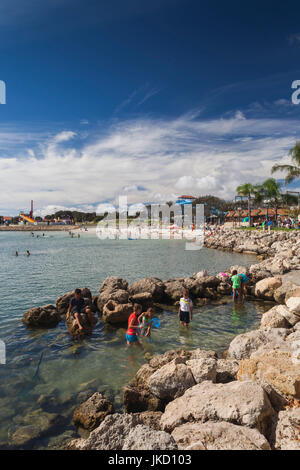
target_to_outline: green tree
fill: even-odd
[[[250,183],[244,183],[246,184],[239,185],[236,189],[237,194],[241,196],[247,197],[248,203],[248,210],[249,222],[249,226],[251,226],[251,196],[255,194],[256,191],[255,186],[254,186]]]
[[[281,188],[282,186],[280,182],[273,178],[269,178],[260,185],[256,185],[254,190],[255,198],[257,202],[267,201],[270,207],[274,208],[275,212],[275,220],[277,220],[279,206],[286,206],[290,205],[297,204],[297,197],[293,195],[285,193],[282,193]]]
[[[292,163],[291,165],[285,164],[284,165],[276,164],[272,167],[271,172],[272,174],[278,171],[286,172],[285,181],[285,185],[289,184],[290,183],[296,179],[300,177],[300,141],[297,141],[295,145],[295,146],[290,149],[289,154],[291,157]]]

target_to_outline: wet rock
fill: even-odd
[[[123,387],[123,399],[124,407],[125,411],[129,413],[133,413],[149,411],[163,411],[165,407],[165,402],[157,397],[151,393],[149,389],[138,388],[134,386],[129,385]]]
[[[101,293],[105,291],[109,291],[124,290],[126,291],[128,287],[128,282],[122,278],[117,276],[111,276],[107,278],[106,278],[100,286],[99,288],[99,292]]]
[[[49,304],[41,307],[32,308],[25,312],[22,320],[27,326],[32,327],[36,327],[45,328],[54,327],[62,320],[55,306]]]
[[[73,416],[73,421],[75,425],[83,427],[83,428],[91,431],[92,430],[99,426],[99,425],[104,419],[108,414],[114,413],[114,408],[111,402],[105,398],[98,392],[96,392],[85,402],[75,409]]]
[[[21,419],[22,425],[17,428],[12,434],[10,440],[10,445],[14,447],[21,448],[26,448],[31,445],[34,440],[42,438],[43,436],[50,435],[55,432],[57,428],[65,423],[65,419],[63,416],[53,413],[47,413],[39,409],[28,413],[25,417]]]
[[[267,395],[261,386],[251,381],[245,382],[232,382],[225,384],[215,384],[207,381],[188,389],[183,396],[174,400],[167,405],[161,419],[161,425],[162,429],[168,432],[172,432],[175,428],[187,422],[205,422],[209,420],[226,421],[236,424],[258,429],[262,434],[267,435],[270,424],[273,419],[275,414]]]
[[[142,425],[138,425],[132,429],[131,429],[128,435],[125,439],[123,445],[122,450],[177,450],[177,446],[173,437],[169,434],[163,431],[156,431],[146,426]]]
[[[148,293],[151,294],[152,300],[155,302],[162,302],[164,299],[164,291],[165,287],[163,281],[157,278],[153,277],[144,278],[137,281],[130,285],[128,289],[131,296],[134,296],[138,294]]]
[[[276,428],[275,448],[279,450],[300,450],[300,407],[294,407],[283,411],[281,411],[278,416],[278,420]]]
[[[209,421],[204,424],[200,423],[187,423],[175,428],[172,435],[176,442],[179,450],[270,450],[270,445],[264,436],[256,429],[252,429],[245,426],[240,426],[224,421],[217,422]]]
[[[82,338],[91,334],[95,325],[97,322],[97,320],[95,316],[94,319],[93,324],[91,324],[87,315],[85,314],[80,314],[79,319],[80,319],[80,323],[83,328],[84,329],[80,330],[77,323],[75,318],[71,315],[70,316],[66,321],[66,325],[69,333],[72,337],[77,338]]]
[[[148,292],[144,292],[142,293],[138,293],[134,295],[131,296],[130,299],[133,304],[136,303],[140,304],[144,310],[145,310],[154,305],[152,294]]]
[[[116,303],[118,302],[111,300],[104,305],[103,310],[102,320],[112,324],[116,324],[127,323],[129,317],[133,311],[133,304],[129,303],[123,304]]]
[[[113,301],[119,304],[125,304],[129,303],[129,294],[127,290],[118,289],[113,291],[112,291],[108,289],[103,291],[99,294],[97,301],[97,306],[99,311],[102,312],[104,307],[106,303],[112,300]]]
[[[165,292],[166,300],[171,303],[173,303],[177,301],[182,297],[183,289],[184,288],[185,288],[184,280],[183,278],[181,279],[170,279],[164,282],[165,290]]]

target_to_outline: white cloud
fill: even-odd
[[[226,199],[234,197],[236,186],[246,181],[259,182],[269,176],[273,163],[287,158],[287,152],[299,135],[299,120],[245,119],[244,115],[237,114],[227,119],[201,120],[193,114],[188,114],[175,119],[141,119],[119,122],[99,131],[94,131],[87,139],[70,130],[57,133],[51,138],[42,133],[39,140],[35,134],[35,142],[25,142],[21,153],[5,141],[6,155],[0,159],[1,189],[1,203],[0,213],[12,213],[28,207],[30,200],[34,199],[35,205],[43,210],[49,206],[68,208],[93,207],[104,201],[106,206],[117,203],[119,194],[127,193],[129,204],[147,202],[165,202],[188,190],[195,195],[212,193]],[[0,148],[3,143],[0,130]],[[9,141],[13,142],[13,131]]]
[[[59,133],[53,138],[54,142],[58,143],[65,142],[70,140],[76,136],[76,132],[70,131],[63,131]]]

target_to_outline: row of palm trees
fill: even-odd
[[[263,201],[268,201],[268,206],[275,208],[275,220],[277,220],[277,216],[278,208],[282,205],[293,205],[298,203],[298,198],[292,194],[286,193],[282,193],[282,184],[273,178],[269,178],[261,184],[254,185],[250,183],[246,183],[241,185],[236,188],[237,194],[248,198],[248,203],[249,225],[251,225],[251,213],[250,211],[251,201],[252,199],[255,205],[260,205]],[[295,145],[289,152],[291,158],[292,164],[288,165],[288,164],[281,165],[277,164],[272,167],[271,172],[272,174],[280,171],[286,173],[284,180],[285,185],[289,184],[296,179],[300,177],[300,140]]]

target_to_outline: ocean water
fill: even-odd
[[[133,348],[125,349],[125,329],[112,327],[99,321],[91,337],[81,342],[74,341],[69,337],[63,320],[55,329],[41,330],[28,330],[21,320],[24,312],[32,307],[54,302],[58,296],[77,287],[89,287],[93,294],[97,294],[99,285],[109,275],[120,275],[130,282],[148,276],[155,276],[164,279],[189,275],[204,268],[212,274],[223,270],[234,264],[252,264],[256,262],[256,257],[212,250],[186,251],[182,240],[98,240],[96,236],[89,233],[82,233],[80,238],[69,238],[68,233],[46,232],[44,237],[32,237],[30,233],[2,232],[0,236],[0,339],[6,344],[6,364],[0,364],[0,447],[7,448],[13,441],[13,435],[20,427],[42,421],[43,412],[57,413],[63,416],[63,420],[58,426],[42,426],[43,431],[34,435],[30,448],[51,448],[61,444],[64,440],[79,435],[72,423],[72,413],[79,399],[99,389],[114,402],[117,411],[122,407],[121,387],[130,381],[137,370],[151,355],[178,347],[212,349],[220,352],[226,348],[235,335],[254,328],[258,325],[261,315],[267,307],[259,302],[247,302],[242,306],[233,306],[230,298],[228,305],[216,306],[206,306],[196,309],[193,321],[188,331],[178,325],[176,310],[169,308],[160,313],[161,327],[153,331],[151,340],[143,340],[143,349]],[[31,253],[30,258],[25,255],[27,248]],[[13,256],[18,249],[19,257]]]

